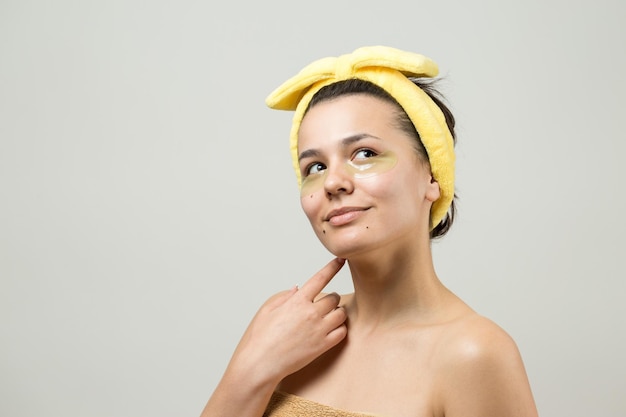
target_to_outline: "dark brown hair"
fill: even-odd
[[[321,102],[331,100],[341,96],[355,94],[364,94],[379,98],[394,105],[397,109],[397,122],[400,129],[415,139],[415,149],[417,153],[424,162],[428,163],[428,154],[415,127],[402,107],[390,94],[380,87],[368,81],[357,79],[349,79],[328,85],[320,89],[312,98],[304,114],[312,107]],[[456,144],[455,123],[454,117],[444,102],[444,98],[435,87],[436,80],[423,81],[423,79],[411,78],[410,80],[427,94],[442,111],[455,145]],[[457,197],[456,192],[449,208],[444,218],[430,231],[430,239],[439,238],[446,234],[452,225],[456,212],[455,201]]]

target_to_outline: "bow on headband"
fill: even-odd
[[[325,86],[336,82],[355,78],[371,82],[387,91],[402,107],[413,123],[428,154],[431,171],[440,188],[441,197],[431,207],[431,230],[441,221],[449,208],[454,196],[454,167],[455,161],[454,142],[442,111],[424,91],[408,79],[408,77],[435,77],[439,71],[436,63],[425,56],[385,46],[373,46],[356,49],[353,53],[335,57],[327,57],[313,62],[302,69],[299,73],[282,84],[266,98],[266,104],[271,108],[281,110],[295,110],[290,137],[290,147],[294,167],[299,185],[301,181],[297,146],[299,128],[309,103],[315,93]]]

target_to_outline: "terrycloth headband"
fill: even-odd
[[[406,77],[435,77],[439,71],[436,63],[425,56],[385,46],[372,46],[356,49],[353,53],[335,57],[327,57],[313,62],[305,67],[296,75],[285,82],[266,98],[266,104],[271,108],[281,110],[295,110],[290,137],[290,146],[294,167],[299,185],[301,182],[298,155],[298,131],[305,112],[311,99],[322,87],[336,82],[354,78],[368,81],[384,89],[400,104],[413,123],[428,154],[432,175],[439,185],[441,196],[431,207],[431,230],[441,221],[449,208],[454,196],[454,171],[455,159],[453,139],[441,110],[427,94]]]

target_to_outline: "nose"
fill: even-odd
[[[324,188],[328,198],[333,198],[331,197],[342,193],[351,194],[354,190],[353,176],[349,173],[343,165],[340,164],[333,167],[328,167],[326,177],[324,183]]]

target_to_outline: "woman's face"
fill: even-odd
[[[319,103],[310,109],[301,123],[299,134],[300,171],[302,176],[301,204],[317,236],[327,249],[336,256],[348,258],[380,248],[403,248],[428,238],[430,206],[439,196],[439,185],[433,181],[427,164],[420,160],[414,148],[414,139],[399,129],[395,120],[396,107],[378,98],[363,94],[354,94]]]

